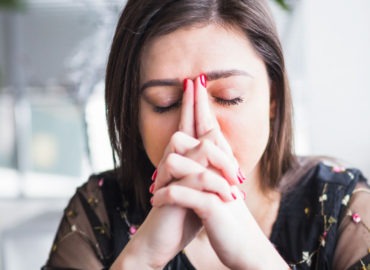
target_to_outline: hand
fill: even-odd
[[[199,96],[194,102],[193,87],[206,89],[200,84],[200,78],[198,78],[194,86],[192,81],[188,80],[188,88],[185,92],[182,105],[182,109],[180,125],[180,131],[174,134],[165,150],[164,155],[158,167],[157,177],[150,189],[153,193],[172,182],[177,183],[179,179],[185,180],[190,185],[194,187],[199,185],[199,178],[203,185],[203,189],[217,193],[225,199],[230,199],[230,188],[229,186],[239,184],[245,179],[240,173],[236,160],[229,145],[221,132],[217,121],[211,114],[209,107],[202,105],[203,101],[198,107],[196,104],[200,100],[207,100],[207,95],[206,91],[196,91]],[[222,177],[217,173],[211,173],[218,170]],[[202,119],[202,121],[195,121],[196,118]],[[225,197],[223,196],[227,190],[229,190]],[[229,185],[224,181],[226,179]],[[194,136],[198,137],[195,140]]]
[[[153,205],[157,207],[172,205],[192,209],[201,220],[213,248],[220,259],[225,265],[233,269],[258,268],[261,262],[260,258],[268,258],[272,261],[281,263],[285,268],[286,266],[259,227],[244,202],[242,194],[236,186],[237,182],[237,164],[227,143],[220,130],[217,121],[210,111],[206,89],[201,85],[199,77],[195,83],[195,124],[197,141],[190,138],[175,138],[170,147],[169,153],[162,166],[167,166],[166,175],[162,175],[161,180],[155,184],[153,201]],[[234,201],[231,196],[236,197]]]
[[[231,151],[223,137],[204,129],[200,133],[201,126],[196,127],[194,113],[202,114],[201,111],[194,111],[194,86],[192,80],[187,80],[188,84],[183,96],[179,131],[173,135],[158,166],[155,182],[151,188],[154,192],[158,189],[171,183],[178,183],[179,178],[189,187],[200,188],[199,183],[203,184],[202,188],[219,196],[226,201],[234,200],[229,186],[238,183],[237,168],[235,160],[230,161]],[[193,211],[182,207],[167,205],[159,208],[154,207],[135,235],[131,240],[125,250],[133,249],[135,254],[145,254],[141,258],[146,258],[147,263],[155,267],[162,267],[190,242],[196,235],[203,225]],[[221,172],[222,176],[205,168],[209,165]],[[207,140],[207,136],[218,142],[221,147],[217,147]],[[198,127],[198,134],[202,137],[200,141],[194,138],[197,132]],[[205,179],[199,182],[198,179]],[[228,179],[229,183],[224,180]]]
[[[180,251],[193,239],[201,227],[200,219],[190,210],[176,206],[164,206],[159,208],[155,207],[151,210],[144,222],[126,246],[114,264],[112,269],[132,269],[131,267],[143,269],[161,269]],[[158,167],[156,183],[162,183],[172,181],[172,174],[168,170],[168,166],[163,165],[172,160],[172,154],[184,151],[195,146],[199,142],[193,138],[195,134],[193,110],[194,106],[194,88],[190,81],[183,98],[181,113],[181,120],[179,126],[179,132],[174,135],[166,149],[165,153]],[[198,166],[193,166],[190,171],[184,172],[192,174],[199,171],[200,166],[196,164]],[[185,138],[182,145],[177,144],[177,138],[181,137]],[[184,146],[184,150],[180,149]],[[167,180],[164,181],[165,176]]]

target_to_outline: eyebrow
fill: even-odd
[[[233,70],[220,70],[208,72],[205,73],[207,78],[207,81],[212,81],[220,79],[227,78],[233,76],[244,76],[253,77],[251,74],[243,70],[231,69]],[[182,82],[178,79],[153,79],[155,80],[150,80],[146,82],[141,86],[140,91],[141,92],[142,92],[147,88],[151,87],[164,86],[171,86],[182,87]]]

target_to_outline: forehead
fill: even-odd
[[[255,70],[264,67],[262,61],[255,51],[249,40],[241,30],[235,27],[224,27],[214,24],[210,24],[205,26],[196,26],[179,29],[169,34],[157,37],[150,41],[143,49],[141,60],[141,81],[145,80],[166,78],[171,77],[182,79],[186,77],[192,78],[203,72],[215,70],[232,69]]]

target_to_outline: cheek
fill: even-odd
[[[258,164],[266,148],[269,139],[270,127],[269,112],[268,108],[258,108],[260,109],[250,110],[247,109],[235,115],[226,118],[224,117],[218,119],[223,133],[230,145],[236,158],[246,174],[248,174],[254,170]]]
[[[175,112],[160,114],[153,112],[151,108],[142,100],[140,104],[139,123],[140,133],[146,153],[154,166],[157,167],[159,163],[162,158],[164,151],[172,135],[178,130],[179,118],[179,113]]]

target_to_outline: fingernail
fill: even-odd
[[[239,167],[237,176],[240,183],[242,184],[246,179],[240,168]]]
[[[186,79],[188,78],[184,79],[183,84],[183,91],[185,92],[187,88],[188,79]]]
[[[200,80],[201,84],[205,87],[207,86],[207,79],[205,74],[201,74],[200,76]]]
[[[155,186],[155,183],[152,183],[149,189],[149,191],[152,195],[153,194]]]
[[[236,196],[232,191],[231,195],[235,201],[237,198]]]
[[[156,168],[152,175],[151,179],[153,180],[151,181],[155,181],[157,176],[157,170]]]

